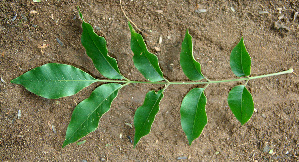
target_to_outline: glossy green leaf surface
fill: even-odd
[[[185,38],[184,39],[182,43],[182,46],[180,56],[180,64],[184,73],[190,80],[197,81],[203,79],[204,77],[201,72],[201,65],[194,59],[193,54],[193,49],[192,38],[190,34],[189,35],[188,30],[186,30]]]
[[[98,36],[94,31],[91,25],[83,21],[82,24],[83,31],[82,35],[81,40],[82,45],[85,47],[87,55],[92,59],[94,65],[99,72],[104,76],[110,79],[121,79],[125,78],[120,74],[120,72],[118,68],[116,59],[113,58],[108,55],[108,51],[106,45],[106,40],[102,37]]]
[[[161,70],[158,63],[158,59],[157,56],[149,52],[148,51],[145,44],[143,39],[141,35],[135,32],[135,31],[129,22],[129,26],[131,33],[131,49],[133,52],[134,53],[133,60],[135,66],[146,79],[152,82],[154,82],[164,80],[162,71]]]
[[[94,131],[98,128],[99,121],[103,114],[109,111],[112,102],[115,98],[117,96],[118,90],[122,87],[120,84],[112,83],[108,83],[110,84],[105,84],[100,86],[93,91],[89,97],[77,105],[73,112],[70,123],[69,124],[67,129],[66,134],[65,140],[62,147],[64,147],[69,144],[75,142],[81,138]]]
[[[70,65],[54,63],[49,63],[33,69],[16,78],[10,82],[16,84],[20,84],[23,86],[29,91],[39,96],[50,99],[55,99],[67,96],[70,96],[75,94],[84,88],[97,81],[91,76],[78,68],[74,67]]]
[[[251,72],[251,59],[249,54],[246,49],[243,39],[243,36],[240,41],[234,48],[231,53],[230,58],[230,63],[231,69],[236,76],[240,77],[245,76],[249,76]]]
[[[254,105],[252,97],[250,93],[246,88],[244,85],[240,85],[235,87],[229,92],[228,99],[228,103],[231,110],[237,119],[242,125],[246,123],[251,117],[254,111]]]
[[[192,143],[192,141],[199,137],[203,129],[207,123],[207,117],[205,109],[206,103],[207,102],[206,98],[204,94],[204,88],[195,88],[188,92],[188,93],[184,98],[182,102],[180,111],[181,117],[181,126],[187,137],[190,146]]]
[[[155,91],[149,91],[146,95],[143,105],[138,108],[135,113],[134,120],[135,131],[134,144],[134,148],[136,145],[142,137],[150,133],[151,127],[156,115],[159,110],[159,104],[161,100],[163,97],[163,90],[161,90],[156,93]]]

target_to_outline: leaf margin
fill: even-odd
[[[189,33],[188,29],[187,28],[184,39],[182,43],[180,55],[180,64],[184,73],[190,80],[194,81],[198,81],[205,78],[201,71],[201,64],[194,59],[193,50],[192,36]],[[191,65],[193,66],[190,66]]]
[[[78,68],[71,65],[56,63],[48,63],[41,66],[32,69],[28,71],[14,79],[13,78],[10,82],[14,84],[19,84],[21,85],[30,92],[36,95],[49,99],[56,99],[64,97],[71,96],[78,93],[78,92],[92,84],[92,83],[97,82],[97,79],[96,79],[89,74],[82,70]],[[44,75],[39,75],[42,74],[47,74],[46,78],[50,74],[45,72],[44,73],[41,71],[49,70],[49,67],[51,71],[54,68],[59,68],[60,71],[68,69],[70,69],[82,74],[84,77],[88,77],[86,81],[90,83],[84,85],[79,88],[77,87],[74,91],[74,93],[67,93],[67,94],[64,92],[71,92],[69,91],[64,91],[60,92],[56,90],[52,92],[55,94],[51,94],[47,91],[44,95],[43,93],[40,89],[46,88],[49,86],[37,86],[38,81],[39,83],[38,77],[42,77],[45,78]],[[31,80],[27,86],[25,85],[26,77],[27,78]],[[57,76],[55,76],[57,80],[55,81],[59,83],[65,80],[61,80],[57,79]],[[37,79],[36,83],[32,82],[32,79],[33,78]],[[64,79],[65,76],[60,76]],[[50,90],[53,90],[53,87],[51,87]],[[61,95],[61,93],[65,94],[66,95]],[[52,75],[57,75],[57,73],[56,73]],[[81,81],[79,80],[73,80],[76,81]],[[25,79],[22,80],[22,78],[25,78]],[[37,72],[40,71],[40,73]],[[34,75],[34,77],[31,76]],[[65,86],[62,87],[65,88]],[[50,81],[52,80],[47,80]],[[82,83],[84,82],[79,82]]]
[[[107,43],[104,37],[98,36],[94,31],[93,27],[88,23],[84,21],[82,14],[79,9],[79,14],[82,20],[82,29],[83,31],[81,35],[81,43],[84,47],[87,55],[91,58],[95,68],[105,77],[111,79],[125,79],[125,77],[121,74],[117,64],[117,60],[108,54]],[[96,52],[90,47],[92,43],[85,43],[89,41],[93,42],[94,45],[98,52]],[[103,63],[105,63],[105,67],[103,67]],[[100,54],[101,55],[96,55],[96,54]],[[89,38],[86,37],[89,36]],[[103,61],[98,61],[101,60]]]
[[[239,42],[233,49],[230,56],[230,66],[233,73],[238,77],[245,77],[250,75],[251,73],[251,58],[245,46],[243,37],[241,37],[241,39]]]
[[[151,130],[151,128],[156,116],[159,111],[160,108],[159,107],[160,102],[162,99],[164,95],[163,94],[164,89],[162,89],[157,92],[153,91],[150,91],[146,94],[143,105],[137,108],[136,112],[135,110],[134,121],[135,132],[134,137],[134,144],[133,142],[134,148],[135,148],[141,138],[149,134]],[[150,111],[149,115],[147,116],[145,120],[141,116],[141,119],[140,120],[140,115],[142,115],[141,111],[145,111],[148,105],[145,105],[150,101],[148,100],[152,100],[151,97],[152,97],[156,100]],[[144,129],[146,124],[146,120],[149,125],[145,131]],[[138,121],[143,121],[143,123],[142,123]],[[154,112],[153,113],[153,114],[150,113]],[[152,117],[149,116],[153,115],[152,116]],[[141,124],[142,126],[139,125]],[[139,131],[142,130],[144,131]],[[138,137],[137,135],[138,133]]]
[[[191,145],[193,141],[199,137],[202,132],[208,121],[205,107],[207,102],[207,99],[204,93],[205,88],[193,88],[187,93],[182,102],[180,110],[181,120],[181,124],[182,128],[186,135],[189,143],[189,145]],[[197,100],[197,103],[193,101],[190,105],[190,98],[193,99],[198,96]],[[193,122],[191,132],[190,134],[190,130],[188,130],[190,127],[189,123]],[[189,108],[190,106],[191,105],[194,107]],[[193,116],[195,117],[191,120],[190,120]],[[198,128],[196,130],[195,126],[196,127]],[[198,124],[197,125],[197,126],[194,125]]]
[[[159,65],[158,57],[148,51],[142,35],[137,33],[129,22],[128,23],[131,34],[131,39],[130,43],[131,49],[134,54],[133,59],[134,65],[143,76],[148,80],[152,82],[155,82],[165,80],[163,76],[163,73]],[[136,46],[140,46],[137,49]]]
[[[243,125],[249,121],[253,114],[254,110],[254,104],[251,93],[247,90],[246,86],[242,85],[238,85],[238,86],[233,87],[230,91],[228,95],[227,101],[232,112],[239,122]],[[244,110],[241,108],[244,106],[250,107]],[[235,102],[239,102],[240,103],[235,103]],[[245,99],[244,101],[244,97],[246,97]],[[245,101],[246,103],[246,104],[244,103]],[[245,114],[245,118],[244,116]],[[247,96],[244,96],[245,95]]]
[[[117,97],[118,93],[119,90],[126,85],[121,85],[117,83],[107,83],[109,84],[104,84],[98,87],[94,90],[93,91],[89,97],[85,99],[76,106],[72,113],[71,119],[67,128],[64,142],[63,143],[62,148],[81,139],[89,134],[93,132],[99,127],[99,123],[102,116],[110,110],[113,100]],[[70,129],[70,125],[76,122],[74,118],[77,118],[79,115],[75,113],[77,113],[78,110],[81,117],[83,113],[79,111],[83,111],[86,106],[86,105],[83,104],[88,104],[91,102],[95,102],[91,99],[94,98],[97,100],[98,100],[99,96],[95,96],[98,95],[95,93],[103,93],[100,95],[105,95],[104,92],[102,92],[104,88],[110,88],[106,86],[113,86],[114,90],[107,96],[102,99],[100,103],[91,114],[87,118],[91,118],[90,117],[92,114],[93,113],[97,111],[102,104],[106,104],[107,101],[108,103],[107,107],[102,108],[107,110],[104,110],[104,111],[97,114],[96,115],[98,116],[98,120],[95,121],[97,123],[92,123],[98,125],[89,129],[93,129],[83,135],[78,135],[80,136],[74,139],[68,138],[68,133],[70,133],[72,129],[71,127]],[[89,119],[87,119],[79,126],[82,126],[84,122],[85,123]],[[110,96],[111,97],[111,101],[107,100]],[[72,133],[71,137],[73,137],[75,133]],[[76,132],[81,128],[79,128],[74,132]],[[79,109],[83,109],[83,110],[79,110]],[[93,120],[94,121],[94,118],[92,118]]]

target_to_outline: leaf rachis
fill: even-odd
[[[136,111],[134,117],[135,134],[134,141],[134,148],[139,140],[150,132],[152,124],[159,109],[159,104],[164,95],[163,93],[169,85],[192,85],[205,84],[204,88],[194,88],[189,91],[183,99],[180,110],[182,128],[186,135],[190,146],[195,139],[199,137],[207,122],[206,112],[205,108],[207,100],[204,91],[210,84],[245,81],[245,85],[239,85],[232,88],[229,92],[227,100],[229,107],[239,122],[243,125],[248,122],[252,115],[254,110],[254,103],[251,95],[246,86],[250,80],[286,74],[293,73],[293,69],[275,73],[250,77],[251,73],[251,58],[247,51],[242,37],[240,41],[233,49],[230,56],[230,64],[232,72],[238,77],[242,77],[237,79],[210,80],[202,75],[200,63],[195,60],[193,54],[193,49],[192,38],[187,29],[182,44],[180,55],[180,64],[184,73],[190,81],[169,81],[164,77],[159,65],[158,57],[148,51],[143,39],[141,35],[135,32],[130,23],[128,23],[131,34],[131,49],[134,54],[133,59],[134,65],[148,81],[130,80],[124,77],[119,71],[116,59],[108,55],[105,38],[98,36],[94,31],[91,25],[85,22],[79,10],[79,16],[83,20],[82,25],[83,30],[81,40],[87,54],[92,60],[95,67],[100,73],[108,79],[96,79],[87,73],[77,68],[70,65],[55,63],[46,64],[35,68],[12,80],[11,83],[23,85],[29,91],[44,98],[53,99],[74,95],[81,90],[95,82],[105,83],[95,89],[88,98],[79,103],[74,110],[66,132],[65,140],[62,146],[63,147],[80,139],[97,129],[100,119],[110,108],[113,101],[117,96],[119,90],[123,87],[132,83],[147,84],[163,84],[166,86],[157,92],[153,91],[149,91],[146,95],[143,104]],[[206,82],[199,81],[206,78]]]

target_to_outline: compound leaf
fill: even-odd
[[[92,59],[94,65],[99,72],[104,76],[110,79],[124,79],[124,78],[120,73],[119,69],[118,68],[116,59],[113,58],[108,55],[108,51],[106,45],[106,40],[102,37],[98,36],[94,31],[91,25],[87,23],[83,20],[82,25],[83,30],[81,40],[82,45],[83,45],[86,50],[87,55]]]
[[[188,92],[188,93],[183,99],[180,111],[181,117],[181,122],[182,128],[186,135],[190,146],[192,143],[192,141],[199,137],[203,129],[207,123],[207,116],[205,110],[206,102],[207,102],[206,98],[204,94],[204,88],[195,88]]]
[[[186,32],[184,40],[182,43],[182,47],[180,55],[180,64],[182,68],[185,75],[191,80],[195,81],[203,79],[204,77],[201,72],[201,65],[194,59],[193,54],[193,49],[192,38],[190,34],[189,35],[188,30],[186,30]]]
[[[235,87],[229,92],[228,99],[228,103],[231,110],[239,122],[243,125],[250,119],[253,113],[254,109],[254,105],[252,97],[250,93],[246,88],[244,85],[240,85]]]
[[[155,91],[149,91],[146,95],[144,102],[144,104],[137,109],[135,113],[134,120],[135,131],[134,142],[134,147],[135,147],[139,140],[144,136],[148,134],[149,134],[151,127],[152,124],[158,111],[159,111],[159,103],[163,97],[163,90],[161,90],[156,93]]]
[[[135,32],[135,31],[131,25],[130,22],[129,24],[128,22],[131,33],[131,49],[133,52],[134,53],[133,60],[135,66],[148,81],[154,82],[164,80],[162,71],[161,70],[158,63],[158,57],[153,54],[149,52],[148,51],[145,44],[143,39],[141,35]]]
[[[112,102],[117,95],[118,91],[118,90],[123,87],[119,84],[113,83],[108,83],[110,84],[105,84],[100,86],[93,91],[89,97],[77,105],[73,112],[70,123],[69,124],[67,129],[66,134],[65,140],[62,147],[64,147],[69,144],[75,142],[90,133],[96,130],[98,126],[101,116],[109,110]]]
[[[55,99],[67,96],[70,96],[75,94],[84,88],[95,82],[97,80],[85,72],[77,68],[70,65],[54,63],[49,63],[33,69],[16,78],[11,81],[11,83],[23,85],[27,90],[39,96],[50,99]]]
[[[243,39],[243,36],[240,41],[234,48],[231,53],[230,58],[230,63],[231,69],[236,76],[240,77],[245,76],[249,76],[251,72],[251,59],[249,54],[246,49]]]

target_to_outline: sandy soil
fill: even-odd
[[[242,35],[252,59],[252,76],[272,73],[294,68],[294,74],[285,75],[250,81],[248,87],[253,96],[256,110],[250,121],[243,126],[235,119],[229,108],[226,100],[229,89],[241,83],[230,83],[210,85],[205,92],[208,102],[206,107],[208,123],[200,137],[189,146],[184,133],[181,128],[179,110],[182,99],[190,89],[197,86],[170,86],[166,91],[160,105],[160,110],[153,124],[151,133],[142,138],[135,150],[129,138],[134,138],[134,129],[124,123],[133,123],[134,111],[142,105],[146,91],[159,89],[159,86],[137,84],[128,86],[121,89],[109,112],[104,115],[97,130],[82,139],[87,142],[79,146],[74,143],[62,149],[65,133],[73,110],[78,103],[88,97],[92,91],[98,84],[94,84],[73,96],[55,100],[50,100],[39,97],[25,90],[22,86],[11,84],[10,80],[38,66],[52,62],[69,64],[82,69],[97,78],[103,78],[96,70],[80,42],[81,26],[76,7],[80,7],[86,21],[92,24],[98,34],[105,37],[108,43],[109,54],[117,59],[121,72],[132,80],[145,80],[133,65],[130,47],[130,34],[126,18],[121,11],[119,1],[99,0],[44,0],[40,3],[34,3],[29,0],[1,0],[0,5],[0,120],[0,161],[147,161],[174,161],[179,159],[193,161],[298,161],[299,151],[298,135],[299,131],[299,92],[298,88],[299,60],[299,17],[294,18],[299,10],[299,2],[295,0],[285,1],[221,1],[161,0],[150,0],[146,1],[134,0],[123,0],[122,5],[128,16],[141,30],[149,50],[157,55],[164,75],[171,81],[187,80],[179,65],[179,53],[186,29],[188,29],[193,37],[195,59],[201,63],[203,75],[211,79],[235,78],[229,67],[229,54]],[[21,117],[17,118],[17,112],[21,110]],[[162,42],[158,44],[161,36]]]

